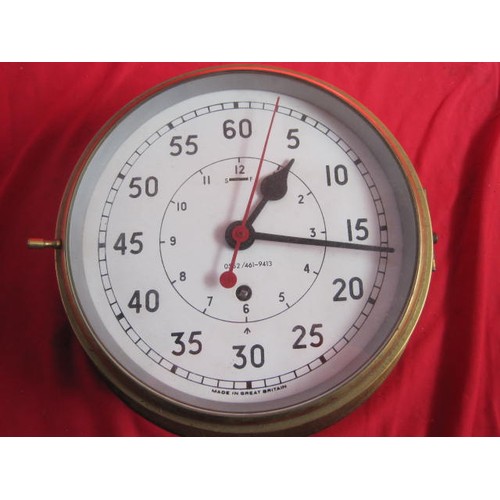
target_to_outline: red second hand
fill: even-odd
[[[237,279],[234,269],[237,257],[241,244],[247,240],[249,236],[249,231],[246,225],[250,212],[250,210],[256,191],[269,139],[275,116],[279,105],[280,97],[278,96],[274,107],[270,123],[265,140],[256,175],[241,224],[235,227],[232,232],[232,236],[235,241],[235,245],[230,265],[229,270],[222,273],[219,279],[221,285],[225,288],[231,288],[235,286]]]

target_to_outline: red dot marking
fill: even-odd
[[[234,272],[230,271],[225,271],[227,272],[222,273],[219,280],[221,285],[225,288],[232,288],[236,284],[237,280],[236,274]]]

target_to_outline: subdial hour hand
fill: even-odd
[[[295,160],[291,159],[284,167],[262,179],[260,186],[260,192],[262,197],[249,216],[247,222],[248,225],[252,225],[267,203],[269,201],[274,201],[282,199],[285,195],[287,193],[288,185],[287,181],[289,172]]]

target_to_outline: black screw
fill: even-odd
[[[247,301],[251,298],[252,294],[252,292],[251,288],[247,285],[240,285],[236,290],[236,297],[241,301]]]

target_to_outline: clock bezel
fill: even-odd
[[[134,100],[117,113],[97,134],[86,149],[74,170],[62,201],[55,235],[62,243],[61,248],[56,251],[56,268],[59,287],[64,306],[72,327],[86,352],[114,389],[137,411],[162,427],[180,434],[199,435],[290,435],[309,434],[343,417],[370,396],[387,376],[399,359],[420,316],[428,291],[433,264],[432,232],[430,215],[425,193],[415,170],[406,154],[395,138],[376,116],[360,103],[336,87],[312,77],[291,70],[253,65],[235,65],[209,68],[176,77],[149,90]],[[67,251],[68,234],[73,202],[83,172],[95,152],[118,123],[139,105],[165,89],[194,78],[236,71],[259,71],[294,78],[314,85],[335,96],[361,116],[376,132],[386,144],[399,165],[407,183],[417,227],[417,263],[410,295],[398,322],[386,343],[370,361],[339,388],[328,392],[310,401],[280,410],[244,414],[202,410],[170,399],[146,385],[126,370],[110,355],[90,326],[80,305],[71,274]]]

